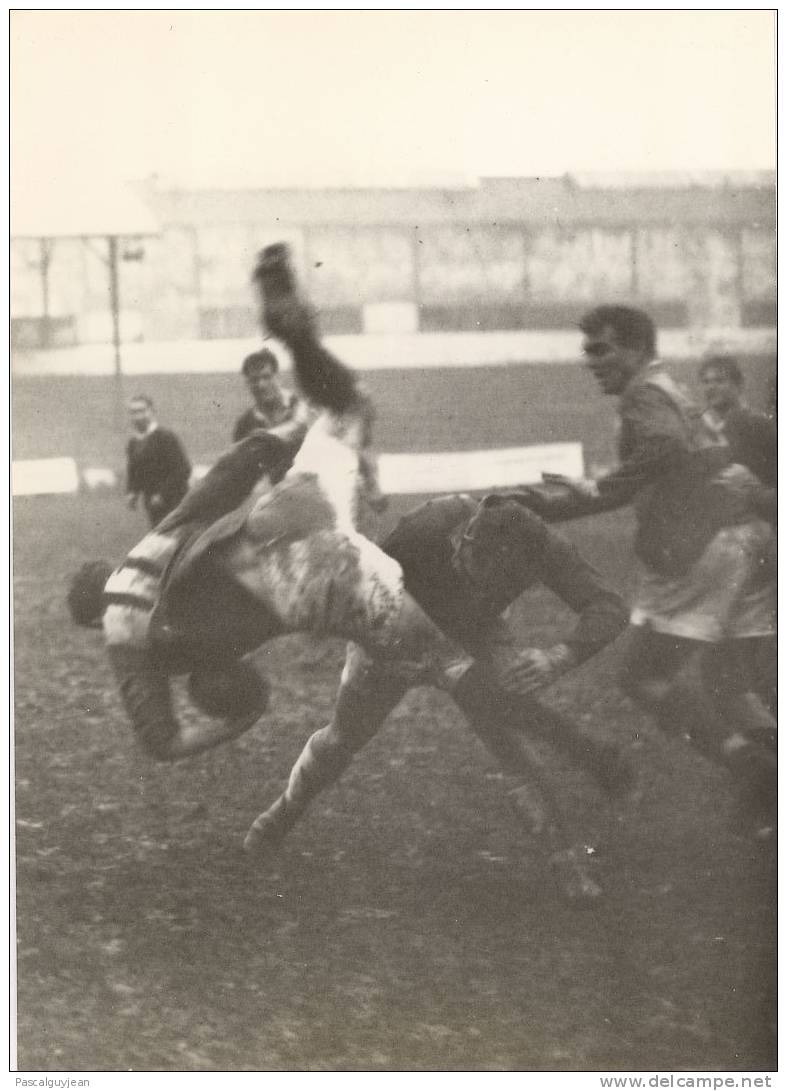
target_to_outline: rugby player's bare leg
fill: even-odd
[[[719,644],[706,646],[700,654],[699,663],[703,683],[731,730],[766,748],[776,751],[777,722],[758,690],[759,661],[762,657],[762,644],[768,638],[747,638],[726,641]]]
[[[766,637],[750,639],[745,642],[751,646],[754,662],[753,666],[754,676],[754,688],[773,717],[777,718],[778,696],[778,642],[775,635]]]
[[[253,822],[243,843],[247,853],[263,856],[276,850],[284,838],[320,792],[335,782],[348,766],[356,753],[373,737],[410,687],[410,680],[390,674],[390,668],[372,660],[361,650],[350,646],[332,722],[310,737],[291,771],[285,792]],[[527,817],[534,832],[544,838],[565,894],[572,899],[587,900],[599,896],[600,889],[587,872],[584,844],[568,837],[561,805],[538,757],[519,732],[512,732],[497,718],[499,691],[490,686],[494,699],[487,693],[483,671],[472,669],[452,694],[485,744],[507,771],[522,775],[529,784],[512,798],[519,814]]]
[[[776,823],[777,759],[777,723],[756,688],[757,659],[759,638],[729,640],[717,645],[708,645],[700,654],[699,667],[704,686],[714,702],[724,726],[722,758],[736,780],[742,810],[760,832],[772,829]]]
[[[617,743],[598,740],[584,733],[572,719],[545,705],[531,695],[519,695],[497,689],[490,681],[489,698],[500,726],[511,736],[512,745],[516,746],[523,735],[533,736],[549,744],[552,749],[570,759],[572,763],[593,777],[604,791],[613,797],[623,797],[634,788],[636,776]]]
[[[636,776],[617,743],[599,741],[581,731],[575,722],[563,714],[543,704],[530,692],[523,694],[504,689],[495,680],[501,670],[521,653],[521,641],[504,618],[500,617],[484,628],[471,648],[481,666],[473,669],[472,677],[483,667],[483,697],[488,715],[494,718],[500,728],[511,735],[511,746],[516,747],[523,733],[547,742],[551,748],[571,759],[572,763],[592,776],[611,797],[630,796],[636,785]]]
[[[685,734],[697,750],[710,760],[727,768],[741,788],[744,796],[753,800],[769,798],[776,775],[776,758],[767,741],[775,738],[775,723],[762,700],[740,679],[740,663],[735,663],[736,650],[741,655],[739,640],[726,645],[678,638],[657,633],[644,626],[635,629],[625,662],[622,684],[625,692],[655,717],[660,728],[668,735]]]
[[[689,735],[695,746],[707,756],[719,757],[721,740],[719,736],[720,726],[717,711],[700,684],[697,672],[697,657],[702,645],[697,641],[656,632],[647,625],[631,627],[628,646],[625,653],[621,678],[621,688],[635,703],[654,716],[660,729],[669,737]]]
[[[287,786],[275,802],[254,821],[244,841],[244,849],[251,854],[263,855],[275,850],[316,796],[340,777],[355,755],[379,730],[387,717],[409,688],[409,682],[380,669],[358,648],[350,646],[339,689],[333,717],[327,726],[315,732],[308,740],[291,771]]]
[[[564,893],[570,900],[588,901],[596,898],[602,893],[600,887],[589,874],[586,844],[583,839],[570,833],[568,817],[540,756],[521,730],[512,728],[506,694],[500,691],[493,678],[480,667],[473,667],[451,694],[475,732],[506,773],[522,777],[526,782],[512,793],[512,802],[518,814],[527,819],[533,834],[542,838]]]

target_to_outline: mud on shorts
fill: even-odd
[[[724,640],[772,636],[776,630],[776,593],[774,557],[774,534],[771,526],[761,520],[741,525],[725,528],[715,536],[697,562],[680,579],[667,578],[650,570],[644,575],[634,596],[630,619],[633,626],[648,625],[656,632],[689,639],[716,643]]]

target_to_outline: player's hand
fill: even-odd
[[[128,493],[126,498],[127,506],[132,510],[136,509],[137,503],[137,495],[133,493]]]
[[[149,499],[149,502],[152,507],[157,507],[163,505],[163,498],[161,494],[156,493],[151,495]]]
[[[590,479],[582,478],[572,478],[562,474],[546,473],[542,473],[542,479],[545,484],[556,484],[567,488],[576,495],[585,498],[593,498],[599,496],[599,491],[596,482]]]
[[[518,653],[514,660],[500,672],[499,681],[504,689],[523,695],[551,684],[576,664],[576,656],[566,644],[557,644],[546,649],[534,648],[525,649]]]

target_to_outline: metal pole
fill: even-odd
[[[42,310],[41,347],[45,349],[50,348],[51,342],[50,310],[49,270],[51,259],[52,241],[42,237],[39,242],[42,295]]]
[[[640,292],[640,244],[639,231],[636,225],[632,225],[629,229],[631,244],[631,259],[630,282],[630,289],[632,298],[636,300],[639,296]]]
[[[422,332],[421,293],[420,259],[419,254],[419,228],[416,224],[411,231],[411,258],[412,262],[411,277],[411,289],[413,300],[416,310],[416,332]]]
[[[124,409],[123,385],[120,348],[120,303],[118,257],[118,241],[117,236],[107,236],[110,300],[112,318],[114,359],[115,393],[115,427],[118,431],[123,427]]]

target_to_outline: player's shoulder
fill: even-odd
[[[436,527],[452,527],[474,513],[478,506],[478,501],[468,494],[458,493],[429,498],[409,515],[426,525],[432,525]]]
[[[461,494],[453,494],[428,499],[402,516],[386,540],[392,546],[404,546],[409,542],[422,544],[429,540],[446,537],[460,524],[471,516],[477,507],[477,503],[471,497]]]
[[[531,507],[531,501],[527,494],[514,492],[499,492],[489,494],[480,501],[476,518],[496,523],[502,533],[515,534],[521,543],[528,543],[529,547],[542,546],[551,533],[546,521]]]
[[[176,432],[171,428],[158,426],[151,434],[149,438],[160,445],[172,445],[180,442]]]
[[[698,403],[686,386],[677,380],[661,362],[647,366],[628,383],[620,398],[620,410],[639,408],[646,410],[650,408],[661,409],[668,407],[679,414],[700,413]]]
[[[236,419],[233,428],[233,442],[237,443],[247,437],[251,432],[260,426],[254,416],[254,410],[250,408],[243,411]]]
[[[523,486],[518,489],[512,489],[496,491],[486,494],[475,502],[477,506],[489,509],[500,509],[507,512],[516,512],[524,520],[531,520],[534,524],[545,525],[540,516],[534,508],[532,501],[533,494],[542,491],[546,486],[539,485],[535,486]]]

